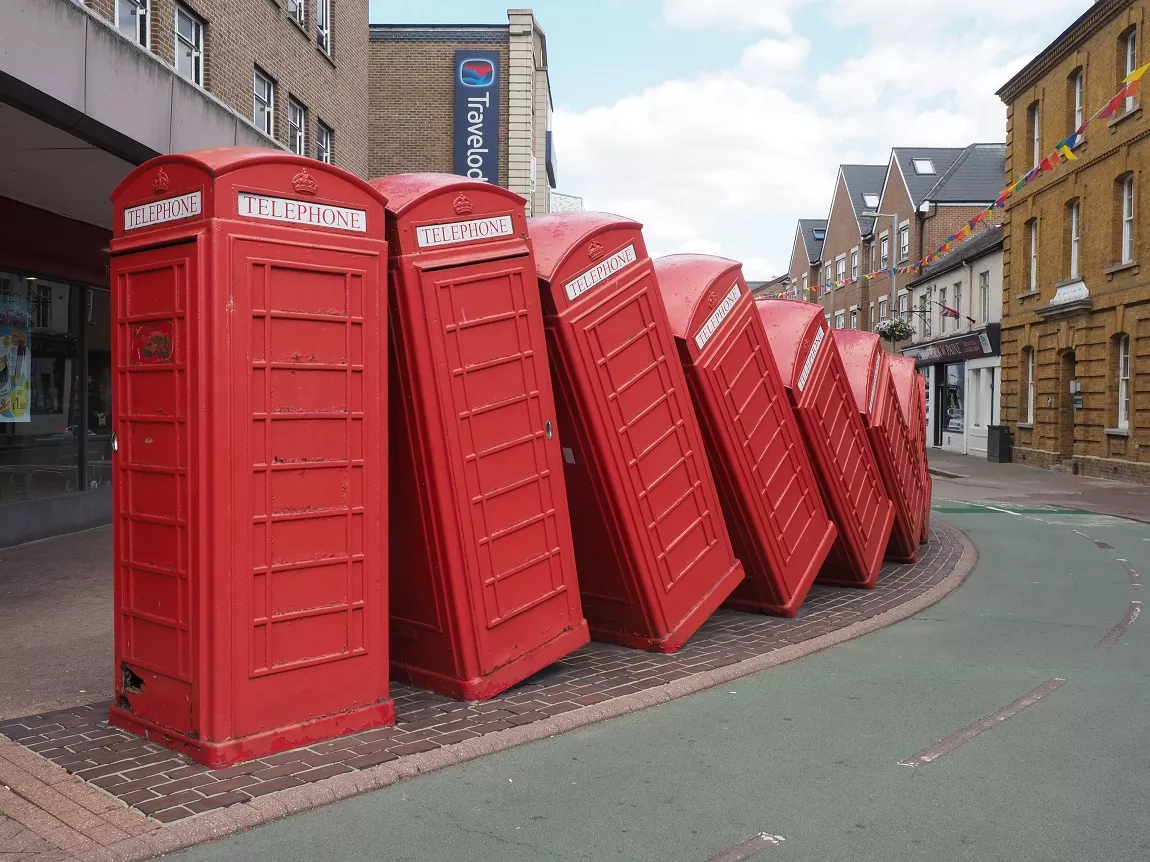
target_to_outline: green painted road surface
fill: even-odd
[[[1130,569],[1150,575],[1150,527],[1100,516],[1033,506],[1019,510],[937,501],[944,517],[968,533],[980,552],[980,564],[965,584],[939,604],[902,623],[799,661],[678,701],[400,784],[178,854],[180,860],[411,860],[575,860],[656,862],[726,860],[1011,860],[1150,860],[1150,618],[1133,618],[1124,634],[1115,629],[1149,587],[1133,587]],[[924,766],[899,764],[1054,679],[1065,684]]]

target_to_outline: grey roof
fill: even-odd
[[[815,238],[815,230],[822,230],[824,239],[828,223],[826,219],[799,219],[798,228],[802,235],[809,264],[817,264],[821,259],[823,240]]]
[[[899,165],[914,207],[916,211],[928,197],[939,181],[954,165],[964,152],[964,148],[893,148],[892,157]],[[928,175],[921,175],[915,172],[913,162],[917,159],[931,159],[936,173]]]
[[[370,24],[369,29],[369,42],[376,42],[497,43],[509,43],[510,29],[509,24],[495,25],[438,25]]]
[[[874,219],[864,218],[860,215],[867,210],[874,211],[878,208],[872,208],[865,205],[863,195],[868,194],[881,195],[888,167],[884,165],[842,165],[841,169],[849,192],[861,235],[866,236],[872,232]]]
[[[926,200],[941,203],[991,203],[998,197],[1005,183],[1005,166],[1006,144],[986,143],[969,145],[945,174],[940,177],[934,187],[926,196]]]
[[[924,270],[922,274],[909,285],[914,286],[961,266],[968,262],[983,256],[1002,246],[1003,240],[1003,225],[997,225],[985,229],[968,240],[955,247],[951,252]]]

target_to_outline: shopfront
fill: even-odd
[[[917,368],[927,379],[927,402],[928,444],[948,451],[986,457],[988,426],[999,423],[1000,347],[1000,325],[993,323],[981,330],[904,349],[904,354],[915,359]]]

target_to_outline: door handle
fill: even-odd
[[[545,423],[545,430],[546,438],[549,440],[553,439],[553,435],[554,436],[552,423],[549,419]]]
[[[113,431],[110,442],[112,452],[114,453],[118,452],[118,432]]]

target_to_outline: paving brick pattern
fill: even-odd
[[[0,813],[0,862],[16,861],[21,862],[61,862],[68,858],[68,854],[58,849],[16,820],[7,817]]]
[[[161,747],[107,725],[107,702],[1,722],[0,733],[156,820],[168,823],[277,791],[380,764],[602,702],[759,656],[845,627],[890,610],[934,587],[953,571],[963,553],[956,530],[938,520],[915,566],[886,565],[874,591],[815,586],[797,618],[785,619],[721,610],[675,655],[657,655],[600,643],[592,643],[495,699],[476,703],[460,702],[406,685],[393,683],[398,725],[359,733],[221,770],[211,771]]]

